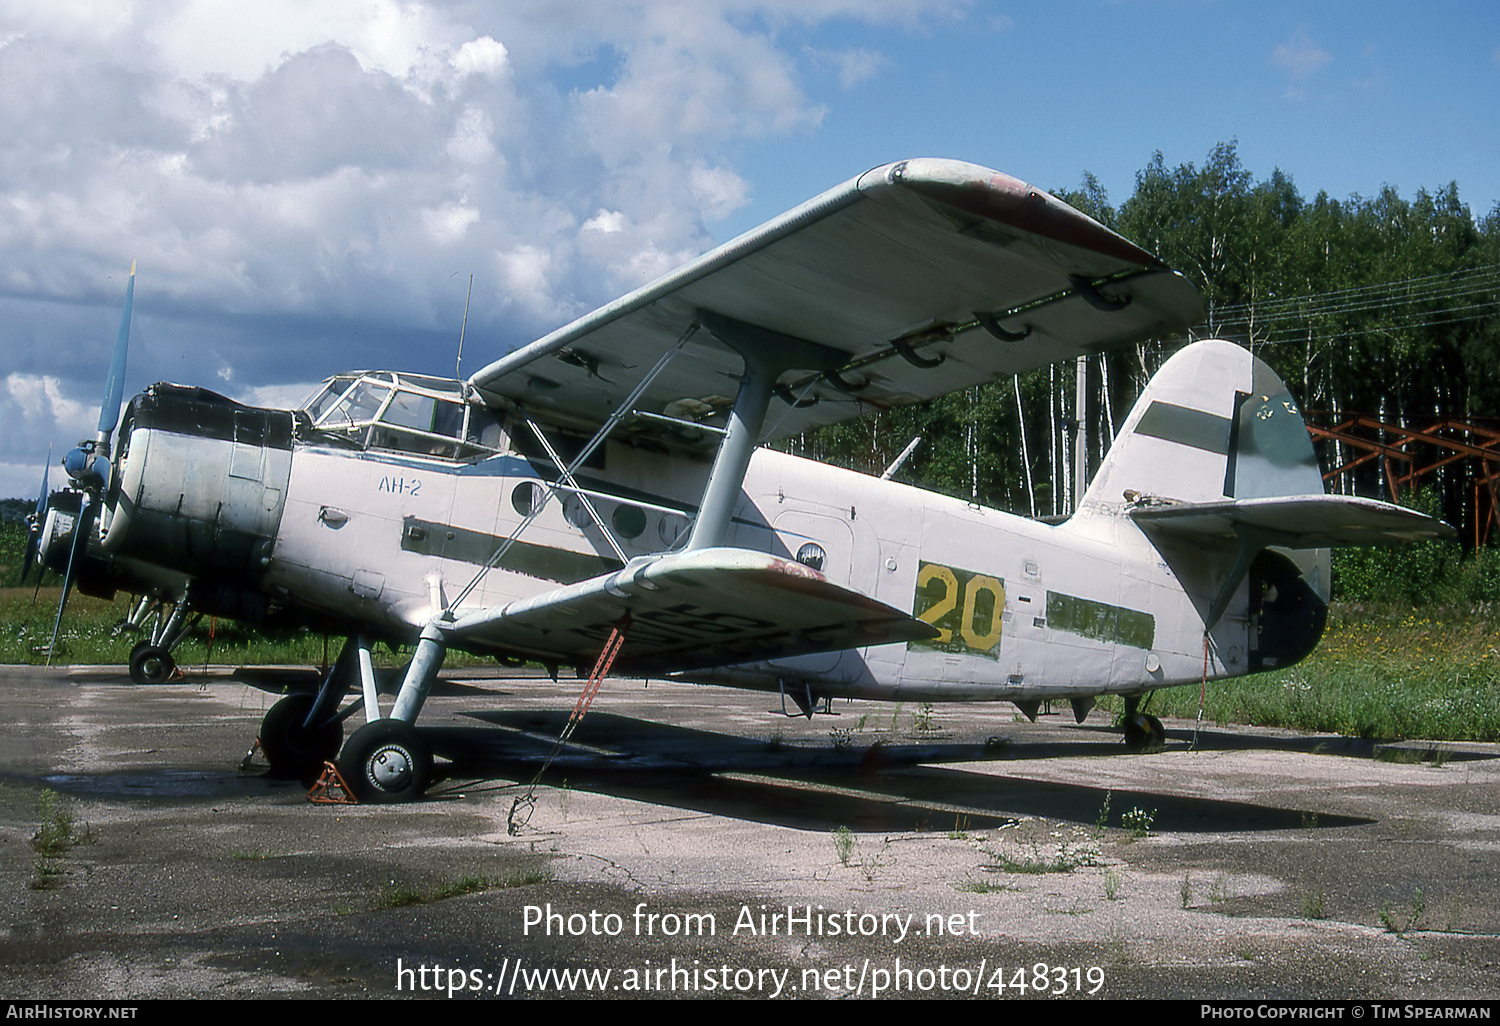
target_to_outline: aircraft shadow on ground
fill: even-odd
[[[944,764],[986,762],[992,765],[1108,752],[1098,741],[1003,744],[907,741],[838,747],[743,738],[596,711],[581,724],[545,773],[545,784],[792,828],[828,831],[843,825],[859,832],[987,829],[1024,816],[1094,825],[1107,795],[1103,788],[949,769]],[[423,731],[438,755],[452,761],[447,781],[436,784],[435,795],[464,781],[500,780],[530,782],[547,759],[566,720],[566,712],[487,711],[464,714],[504,729],[432,728]],[[1132,807],[1155,811],[1154,830],[1208,833],[1342,827],[1365,824],[1373,820],[1237,801],[1114,789],[1110,799],[1113,819]]]

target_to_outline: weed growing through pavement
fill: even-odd
[[[880,870],[884,868],[890,861],[884,849],[880,853],[863,855],[860,860],[859,868],[867,883],[873,883]],[[888,839],[885,846],[889,845]]]
[[[1414,890],[1412,903],[1408,911],[1396,912],[1389,901],[1383,905],[1378,914],[1382,927],[1387,931],[1400,937],[1416,928],[1425,913],[1425,896],[1421,887]]]
[[[62,884],[66,871],[63,867],[61,860],[47,857],[39,857],[34,860],[34,875],[29,885],[32,890],[53,890]]]
[[[1012,851],[985,846],[981,849],[995,861],[990,868],[1008,873],[1031,874],[1068,873],[1080,867],[1100,865],[1100,852],[1094,843],[1082,843],[1074,839],[1062,839],[1055,848],[1045,849],[1035,842],[1017,843]]]
[[[1115,868],[1111,867],[1106,869],[1104,880],[1104,889],[1106,898],[1111,901],[1117,900],[1123,877]]]
[[[1094,825],[1093,836],[1095,840],[1103,840],[1106,834],[1112,798],[1112,791],[1107,791]]]
[[[1186,873],[1180,887],[1180,894],[1181,906],[1184,910],[1191,909],[1193,902],[1193,893],[1190,875]]]
[[[1309,919],[1322,920],[1327,918],[1324,899],[1324,892],[1322,888],[1318,888],[1304,895],[1302,902],[1302,911],[1303,917]]]
[[[845,825],[841,825],[832,832],[834,848],[840,863],[845,866],[849,865],[855,843],[855,837],[851,829]]]
[[[38,799],[39,826],[32,838],[32,847],[37,854],[47,857],[60,857],[81,841],[73,834],[74,820],[68,801],[50,788],[42,791]]]
[[[1010,884],[998,883],[980,879],[970,878],[953,885],[956,890],[967,893],[984,894],[997,893],[1017,890],[1015,886]]]
[[[74,833],[75,820],[66,799],[50,788],[42,791],[38,797],[39,827],[32,837],[32,847],[37,856],[34,862],[34,874],[29,886],[35,890],[51,890],[61,885],[66,872],[60,860],[75,846],[86,841],[87,837],[81,837]]]
[[[552,881],[552,870],[544,868],[520,871],[503,877],[469,875],[425,889],[412,885],[398,885],[394,881],[382,891],[374,906],[378,909],[389,909],[421,905],[467,894],[525,886]]]
[[[1145,811],[1137,806],[1122,815],[1121,824],[1129,833],[1130,839],[1135,840],[1142,839],[1150,835],[1157,810]]]

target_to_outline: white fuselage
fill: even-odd
[[[727,544],[795,557],[810,543],[822,549],[821,571],[830,578],[936,625],[945,635],[930,644],[896,644],[686,673],[694,681],[767,689],[811,682],[820,695],[926,700],[1029,700],[1131,692],[1199,680],[1205,672],[1202,608],[1210,601],[1215,565],[1221,577],[1233,553],[1197,553],[1201,579],[1185,583],[1129,517],[1091,509],[1055,527],[915,488],[763,449],[752,460]],[[281,521],[262,587],[323,613],[375,625],[390,635],[407,639],[474,580],[490,553],[518,529],[541,478],[531,461],[512,453],[465,464],[401,453],[300,444],[293,450]],[[681,537],[707,474],[706,462],[612,443],[605,448],[604,468],[580,471],[582,488],[624,498],[593,498],[628,558],[661,551]],[[501,568],[485,571],[460,608],[496,607],[601,573],[620,562],[577,499],[558,493],[516,540]],[[1243,594],[1214,630],[1208,677],[1245,673],[1249,622]]]

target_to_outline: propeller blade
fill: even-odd
[[[49,646],[46,666],[50,667],[62,617],[69,597],[73,581],[73,572],[80,549],[86,550],[98,507],[85,496],[75,526],[59,605]]]
[[[39,545],[47,510],[48,490],[48,477],[52,450],[49,444],[49,452],[44,468],[40,491],[33,511],[28,520],[28,537],[25,550],[23,569],[20,582],[24,583],[31,567],[39,555]],[[40,570],[40,576],[45,576],[45,566]]]
[[[118,423],[122,404],[125,371],[136,274],[136,267],[133,261],[127,286],[125,300],[100,410],[97,438],[82,441],[64,457],[63,464],[71,479],[83,489],[102,493],[108,487],[111,469],[111,436]]]
[[[136,274],[136,266],[133,260],[127,287],[125,300],[113,353],[98,425],[101,442],[106,442],[117,426],[123,397],[123,389]]]

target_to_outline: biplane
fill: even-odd
[[[286,696],[265,715],[259,738],[274,769],[306,774],[331,759],[361,801],[415,800],[433,779],[433,753],[415,725],[449,649],[592,673],[666,678],[778,692],[808,713],[831,697],[913,701],[1011,701],[1032,718],[1044,700],[1069,700],[1080,721],[1100,694],[1125,696],[1127,741],[1159,742],[1162,724],[1138,709],[1151,690],[1290,665],[1315,647],[1326,621],[1329,546],[1397,543],[1452,533],[1434,519],[1377,501],[1326,495],[1298,406],[1271,368],[1234,343],[1211,340],[1184,345],[1147,385],[1071,517],[1053,525],[782,453],[765,445],[866,413],[915,403],[1067,359],[1184,333],[1205,316],[1198,291],[1159,259],[1041,190],[1001,173],[953,160],[919,159],[877,167],[459,380],[387,370],[336,374],[296,411],[247,407],[203,388],[157,383],[119,410],[131,301],[128,297],[97,435],[64,459],[73,488],[38,503],[33,543],[39,556],[86,590],[140,593],[133,616],[157,624],[130,659],[135,680],[166,679],[172,646],[193,614],[308,625],[349,639],[318,692]],[[416,646],[392,699],[379,688],[370,649],[379,642]],[[362,711],[366,722],[345,739],[344,720]]]

